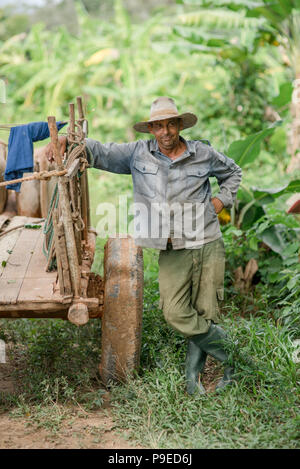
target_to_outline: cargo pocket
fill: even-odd
[[[218,301],[220,301],[224,300],[224,288],[219,288],[216,290],[217,296]]]
[[[163,298],[160,298],[159,303],[159,309],[161,309],[162,311],[163,307],[163,303],[164,305]]]

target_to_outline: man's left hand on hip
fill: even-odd
[[[221,200],[215,197],[211,199],[211,201],[214,207],[217,214],[221,212],[224,206],[224,205],[221,201]]]

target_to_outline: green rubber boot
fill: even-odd
[[[207,333],[194,336],[190,337],[190,341],[202,351],[216,359],[224,363],[228,361],[228,355],[224,349],[222,343],[227,337],[225,331],[219,326],[212,323]],[[224,375],[217,385],[216,390],[222,389],[228,385],[232,383],[232,381],[234,370],[233,366],[226,366],[224,370]]]
[[[199,378],[199,374],[203,372],[207,356],[207,353],[200,349],[194,342],[189,339],[186,357],[185,369],[187,388],[187,394],[193,395],[196,391],[201,394],[205,394],[206,392]]]

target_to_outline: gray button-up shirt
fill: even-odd
[[[185,152],[178,159],[172,160],[160,152],[156,139],[144,140],[121,144],[113,143],[103,144],[90,138],[86,138],[86,145],[89,162],[93,167],[118,174],[131,174],[133,181],[135,212],[139,216],[135,232],[135,241],[138,246],[154,248],[162,250],[166,249],[168,238],[172,239],[173,249],[189,248],[194,249],[221,237],[218,219],[211,201],[211,189],[209,177],[216,177],[219,185],[219,193],[215,196],[228,208],[232,207],[241,179],[242,173],[240,167],[231,159],[216,150],[209,144],[199,140],[187,141],[180,137],[187,147]]]

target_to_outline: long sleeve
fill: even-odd
[[[89,164],[95,168],[119,174],[131,174],[131,160],[139,144],[139,141],[128,143],[119,144],[115,143],[107,143],[103,144],[98,141],[88,138],[86,138],[86,145]]]
[[[236,196],[242,177],[242,171],[240,167],[230,158],[210,147],[211,161],[211,168],[210,175],[216,177],[219,185],[220,190],[216,197],[223,203],[225,208],[231,208],[235,200]]]

